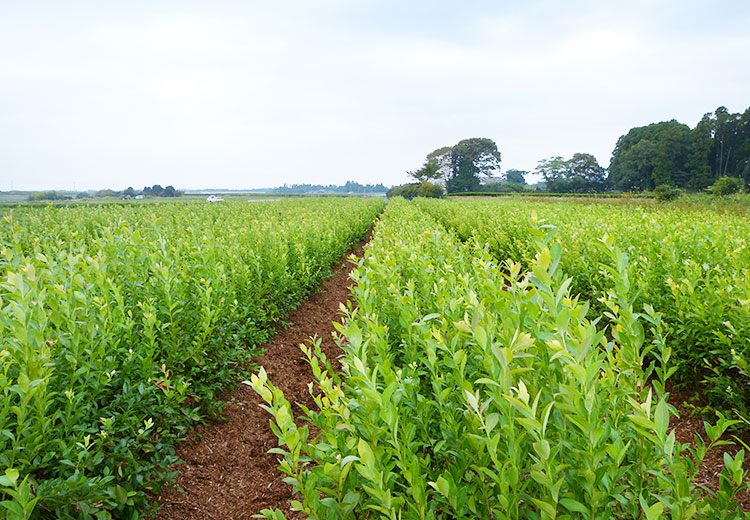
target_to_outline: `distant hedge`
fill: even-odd
[[[45,191],[35,192],[28,196],[28,201],[46,201],[69,200],[73,198],[61,192],[52,190],[50,191]]]
[[[471,196],[494,197],[515,197],[520,196],[524,197],[567,198],[653,198],[653,193],[649,192],[631,193],[563,193],[541,192],[530,191],[526,192],[459,192],[447,194],[450,196]]]
[[[389,189],[386,195],[389,198],[399,196],[409,199],[417,197],[434,198],[442,198],[444,194],[443,188],[438,184],[427,182],[422,182],[420,183],[415,183],[398,186]]]

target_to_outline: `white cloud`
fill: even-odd
[[[503,155],[503,168],[531,169],[543,157],[590,151],[606,166],[616,139],[631,127],[674,117],[692,126],[702,114],[723,103],[735,112],[747,107],[749,36],[738,28],[748,21],[747,9],[703,25],[704,7],[667,2],[666,8],[639,1],[622,8],[602,3],[531,2],[512,9],[467,5],[459,12],[447,4],[348,3],[342,2],[267,4],[220,1],[209,8],[198,3],[162,4],[137,3],[126,9],[80,1],[73,9],[52,6],[43,12],[19,5],[0,16],[0,100],[5,125],[0,126],[0,190],[12,179],[16,188],[117,187],[158,183],[187,187],[208,186],[249,187],[298,182],[405,182],[405,171],[418,167],[427,152],[467,137],[483,136],[495,139]]]

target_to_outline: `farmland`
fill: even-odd
[[[724,458],[725,467],[716,491],[705,490],[694,483],[704,456],[736,422],[719,415],[691,445],[678,442],[668,423],[675,410],[667,402],[668,385],[676,370],[683,380],[699,371],[713,384],[745,385],[743,347],[748,341],[741,312],[746,312],[746,218],[661,208],[533,204],[515,201],[396,201],[391,201],[354,276],[357,283],[345,325],[339,327],[344,369],[336,373],[321,352],[305,347],[319,390],[316,409],[303,410],[303,423],[292,421],[296,411],[262,370],[250,380],[273,414],[283,457],[281,468],[300,495],[295,507],[320,518],[740,518],[735,495],[747,485],[743,451]],[[725,391],[721,405],[742,414],[743,395]],[[267,510],[266,518],[281,518],[280,513]],[[321,433],[311,437],[310,425]]]
[[[338,351],[322,347],[320,336],[297,352],[308,361],[314,384],[304,407],[297,406],[282,373],[260,366],[247,381],[271,413],[282,475],[297,493],[292,507],[316,518],[452,519],[457,518],[743,518],[736,497],[747,485],[743,451],[726,454],[719,484],[710,490],[695,484],[702,460],[749,416],[750,286],[748,279],[750,223],[743,213],[665,204],[557,202],[501,198],[489,200],[390,200],[383,214],[382,200],[304,199],[261,204],[120,204],[8,209],[0,223],[0,293],[3,370],[0,380],[0,462],[8,469],[0,479],[5,495],[0,518],[140,518],[152,493],[174,477],[175,444],[201,418],[222,412],[215,395],[244,375],[260,344],[376,221],[373,237],[352,272],[353,284],[343,323],[336,323]],[[692,444],[681,443],[669,424],[676,411],[667,399],[673,387],[686,388],[704,400],[712,419]],[[266,518],[284,518],[280,511],[265,510]]]
[[[5,469],[0,481],[4,493],[0,517],[17,518],[37,517],[134,518],[145,509],[146,492],[155,491],[172,476],[173,446],[191,424],[218,411],[214,394],[239,374],[255,352],[254,347],[269,337],[282,318],[328,273],[331,265],[365,234],[384,205],[381,200],[311,199],[260,204],[194,204],[58,206],[46,208],[19,207],[6,211],[0,222],[0,355],[3,361],[0,376],[0,464]]]
[[[674,353],[672,363],[678,380],[700,390],[713,406],[739,412],[750,418],[750,375],[745,357],[750,356],[750,248],[746,239],[750,234],[750,221],[745,217],[703,209],[686,209],[674,206],[591,205],[509,201],[495,203],[477,200],[456,205],[424,200],[419,206],[464,240],[473,239],[484,245],[498,262],[511,257],[527,265],[536,251],[527,217],[534,214],[539,221],[554,226],[553,236],[562,246],[561,268],[571,279],[571,292],[590,301],[598,316],[607,309],[601,299],[608,289],[609,277],[599,266],[607,262],[606,248],[602,247],[601,240],[610,240],[628,253],[627,271],[634,288],[634,306],[641,312],[648,303],[663,316],[663,332]]]

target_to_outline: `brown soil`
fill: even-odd
[[[691,401],[693,394],[689,392],[671,390],[669,398],[669,403],[676,407],[680,417],[673,417],[670,421],[670,428],[674,431],[677,442],[694,446],[695,435],[700,435],[706,445],[709,442],[704,429],[703,419],[693,414],[691,408],[685,404]],[[715,492],[719,487],[719,474],[725,467],[723,457],[725,452],[734,457],[738,451],[745,448],[730,434],[725,434],[721,439],[734,442],[734,445],[717,446],[707,452],[694,483],[706,487]],[[750,511],[750,492],[746,489],[737,494],[737,498],[740,508],[744,511]],[[750,469],[750,457],[746,451],[744,467],[746,471]],[[750,443],[750,435],[745,433],[739,437],[745,443]]]
[[[304,518],[290,511],[291,486],[283,482],[284,475],[278,469],[278,455],[268,454],[268,450],[279,445],[269,426],[269,414],[258,406],[263,402],[252,389],[245,385],[240,385],[227,396],[223,421],[198,427],[178,449],[177,454],[183,462],[174,468],[179,471],[175,489],[163,493],[156,499],[159,509],[156,520],[191,520],[248,519],[266,508],[279,508],[289,518]],[[271,382],[283,391],[288,401],[314,407],[307,385],[313,378],[309,365],[303,358],[299,345],[316,336],[322,340],[321,346],[327,357],[332,359],[341,354],[332,337],[334,320],[340,319],[339,304],[348,300],[350,295],[352,262],[344,261],[334,269],[334,273],[286,319],[292,324],[285,329],[279,329],[270,343],[261,346],[266,352],[254,361],[265,369]],[[352,253],[361,258],[369,235]]]

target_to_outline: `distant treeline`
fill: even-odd
[[[157,184],[150,187],[146,186],[139,192],[130,187],[119,193],[116,192],[113,194],[128,197],[134,197],[140,195],[156,197],[179,197],[183,195],[182,191],[175,189],[171,184],[163,188],[161,186]]]
[[[712,186],[720,177],[731,177],[741,179],[744,184],[750,184],[750,107],[742,113],[731,114],[725,107],[718,107],[714,113],[706,113],[693,129],[675,120],[651,124],[647,126],[633,128],[618,140],[610,163],[607,182],[610,188],[624,191],[639,190],[651,190],[660,185],[669,185],[692,191],[699,191]]]
[[[284,185],[280,187],[265,189],[260,189],[250,190],[250,192],[269,193],[337,193],[384,193],[389,189],[382,184],[368,184],[364,185],[353,181],[348,181],[343,185],[298,184]]]
[[[61,191],[48,190],[44,191],[35,192],[29,195],[28,198],[29,201],[46,201],[69,200],[73,197]]]
[[[390,194],[433,193],[423,183],[437,183],[448,193],[518,193],[537,192],[583,194],[587,193],[652,192],[655,197],[665,200],[676,198],[684,191],[696,192],[707,191],[722,196],[741,191],[750,184],[750,107],[742,113],[731,113],[723,106],[706,115],[693,128],[674,120],[632,128],[618,139],[608,168],[599,165],[596,158],[588,153],[576,153],[570,158],[555,156],[539,160],[534,171],[509,170],[500,174],[501,154],[493,140],[486,138],[471,138],[462,140],[452,146],[441,147],[428,154],[422,168],[406,173],[417,182],[391,189]],[[543,179],[530,187],[525,177],[533,173]]]
[[[156,184],[151,187],[147,186],[138,191],[131,187],[121,191],[106,189],[90,192],[79,192],[74,195],[76,199],[115,197],[126,199],[133,198],[140,195],[154,197],[179,197],[183,195],[182,191],[176,189],[172,186],[163,187],[160,185]],[[72,200],[73,196],[66,192],[51,190],[46,191],[33,192],[28,198],[29,201],[47,201]]]
[[[450,197],[468,197],[472,196],[493,197],[507,197],[516,196],[546,198],[590,198],[595,199],[599,198],[603,199],[616,198],[626,199],[631,198],[641,199],[655,198],[654,192],[640,192],[634,193],[628,192],[624,193],[604,192],[588,192],[580,193],[570,192],[562,193],[548,192],[536,190],[525,190],[523,191],[489,191],[467,192],[458,192],[450,193]]]

